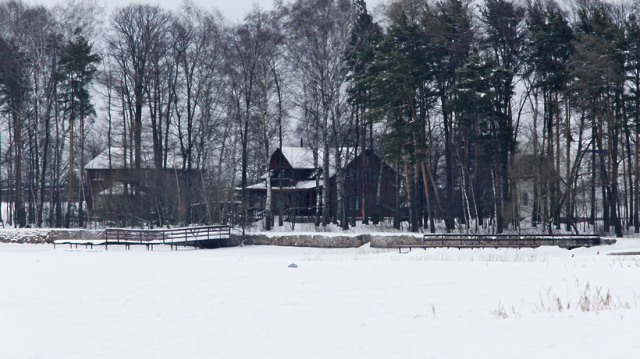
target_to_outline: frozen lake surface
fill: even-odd
[[[608,252],[640,249],[639,239],[624,239],[615,245],[567,250],[551,247],[532,249],[429,249],[399,255],[397,249],[326,249],[252,246],[206,250],[171,250],[161,247],[152,252],[144,249],[71,250],[64,246],[0,244],[0,345],[2,358],[399,358],[635,358],[640,350],[640,256],[607,256]]]

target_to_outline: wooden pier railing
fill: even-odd
[[[399,252],[404,248],[434,248],[443,247],[466,248],[477,248],[492,247],[496,248],[505,247],[515,248],[547,246],[557,246],[570,249],[580,247],[589,247],[601,244],[601,238],[597,235],[548,235],[538,234],[534,235],[530,234],[424,234],[422,244],[408,245],[399,245]]]
[[[160,244],[171,245],[172,249],[178,246],[182,246],[205,247],[215,245],[220,246],[221,240],[230,239],[230,226],[207,226],[205,227],[190,227],[170,229],[150,229],[146,230],[138,229],[125,229],[113,228],[105,229],[105,248],[109,245],[124,245],[128,250],[131,245],[145,245],[149,248],[153,249],[153,245]]]

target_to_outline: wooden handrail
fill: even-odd
[[[204,240],[205,235],[207,240],[213,239],[211,234],[217,234],[217,239],[230,238],[230,226],[207,226],[205,227],[193,227],[169,229],[151,229],[147,230],[137,229],[131,229],[111,228],[105,229],[105,238],[107,242],[127,242],[148,243],[156,240],[165,243],[188,242],[193,241]]]
[[[424,233],[423,238],[423,246],[436,247],[462,246],[469,247],[500,246],[498,247],[511,246],[517,247],[526,246],[555,245],[563,247],[592,246],[601,244],[601,240],[600,236],[591,234],[581,235],[570,234],[564,235],[534,234],[469,234],[453,233],[431,234]]]

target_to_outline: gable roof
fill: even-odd
[[[294,169],[315,169],[313,158],[313,150],[309,148],[297,147],[289,147],[283,146],[281,152]],[[353,147],[342,147],[341,149],[343,158],[342,157],[343,165],[353,160]],[[330,149],[330,157],[329,157],[331,173],[333,173],[335,168],[335,154],[334,149]],[[322,169],[324,151],[321,149],[318,150],[318,167]],[[278,150],[277,148],[272,155],[274,155]]]
[[[300,169],[314,169],[313,151],[311,149],[299,147],[282,147],[281,152],[286,159],[293,168]],[[320,157],[318,160],[321,161]]]
[[[128,150],[126,154],[126,168],[125,165],[125,152],[123,147],[111,147],[111,161],[109,161],[109,148],[106,149],[92,160],[84,166],[86,170],[115,169],[133,168],[134,166],[132,161],[130,161],[131,149]],[[143,150],[141,164],[142,169],[149,169],[156,168],[153,159],[153,152],[150,150]],[[181,168],[182,163],[181,158],[173,153],[169,153],[167,160],[167,168]]]

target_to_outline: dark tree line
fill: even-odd
[[[640,128],[640,21],[636,4],[577,0],[563,8],[552,2],[489,0],[478,6],[466,0],[398,0],[372,17],[364,0],[299,0],[277,4],[272,11],[254,9],[239,23],[229,23],[219,14],[187,2],[176,12],[145,4],[128,5],[107,15],[101,9],[80,2],[48,7],[13,0],[0,3],[1,203],[2,221],[18,226],[87,226],[106,214],[93,212],[86,202],[90,195],[84,165],[103,151],[118,148],[128,175],[119,191],[131,201],[109,203],[109,212],[121,214],[119,224],[157,226],[192,223],[248,222],[249,200],[246,189],[267,173],[265,228],[276,224],[270,209],[283,204],[272,189],[269,156],[276,148],[302,142],[312,150],[317,173],[316,187],[329,188],[329,173],[337,177],[337,209],[316,214],[315,225],[337,222],[345,229],[357,222],[347,217],[345,186],[347,160],[372,148],[398,171],[394,227],[406,221],[411,231],[515,231],[532,228],[536,231],[613,231],[618,235],[640,228],[640,170],[638,153]],[[376,180],[368,178],[360,214],[363,224],[381,223],[381,207],[367,214],[365,201],[380,203]],[[316,207],[329,202],[329,191],[323,191]],[[178,189],[168,185],[170,177],[180,178]]]
[[[521,230],[523,225],[552,233],[564,223],[567,231],[592,230],[609,232],[612,228],[619,237],[633,225],[638,232],[638,177],[636,137],[637,111],[636,61],[633,50],[637,41],[637,9],[631,3],[611,4],[595,1],[577,1],[565,10],[554,3],[532,1],[525,3],[491,0],[476,8],[466,1],[445,0],[436,2],[405,1],[392,4],[387,12],[387,27],[382,33],[376,28],[373,46],[359,51],[368,63],[355,79],[354,102],[369,107],[370,121],[381,128],[380,149],[397,162],[404,171],[410,226],[414,230],[423,225],[434,231],[433,218],[442,219],[446,230],[478,231],[482,226],[499,233],[508,230]]]

